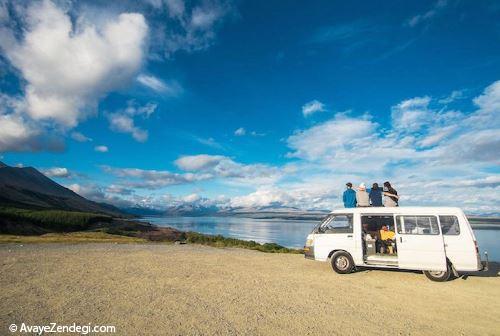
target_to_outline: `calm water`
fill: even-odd
[[[227,237],[256,241],[260,243],[273,242],[288,247],[301,248],[304,244],[306,236],[318,222],[305,220],[262,219],[258,219],[234,217],[146,217],[143,219],[160,226],[168,226],[176,228],[183,231],[192,231],[214,235],[220,234]],[[500,230],[489,229],[474,230],[481,252],[487,249],[491,261],[500,261]]]

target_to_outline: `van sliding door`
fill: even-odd
[[[406,269],[437,271],[446,271],[446,256],[443,239],[441,234],[436,216],[432,215],[398,215],[396,218],[397,232],[396,236],[398,256],[398,264],[399,268]]]

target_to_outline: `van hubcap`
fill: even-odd
[[[442,277],[445,273],[445,271],[431,271],[429,272],[432,276],[437,277]]]
[[[338,268],[343,270],[347,268],[349,264],[349,263],[348,259],[344,256],[339,256],[336,261],[336,265]]]

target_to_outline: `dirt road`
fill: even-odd
[[[192,245],[116,244],[30,244],[26,245],[2,244],[0,248],[0,335],[9,335],[8,326],[13,323],[44,324],[55,322],[59,324],[116,325],[116,335],[225,335],[229,334],[266,335],[432,335],[500,335],[500,278],[469,276],[466,280],[458,279],[445,283],[433,283],[419,273],[388,271],[363,271],[348,275],[338,275],[332,272],[329,264],[306,260],[301,255],[283,254],[271,254],[239,249],[221,249]]]

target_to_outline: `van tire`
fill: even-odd
[[[343,274],[347,274],[352,272],[355,266],[352,258],[350,254],[344,251],[337,251],[332,255],[331,260],[331,264],[333,269],[336,273]]]
[[[451,265],[447,261],[447,267],[446,271],[439,272],[429,271],[423,271],[423,272],[427,278],[433,281],[440,282],[445,282],[449,280],[452,274]]]

